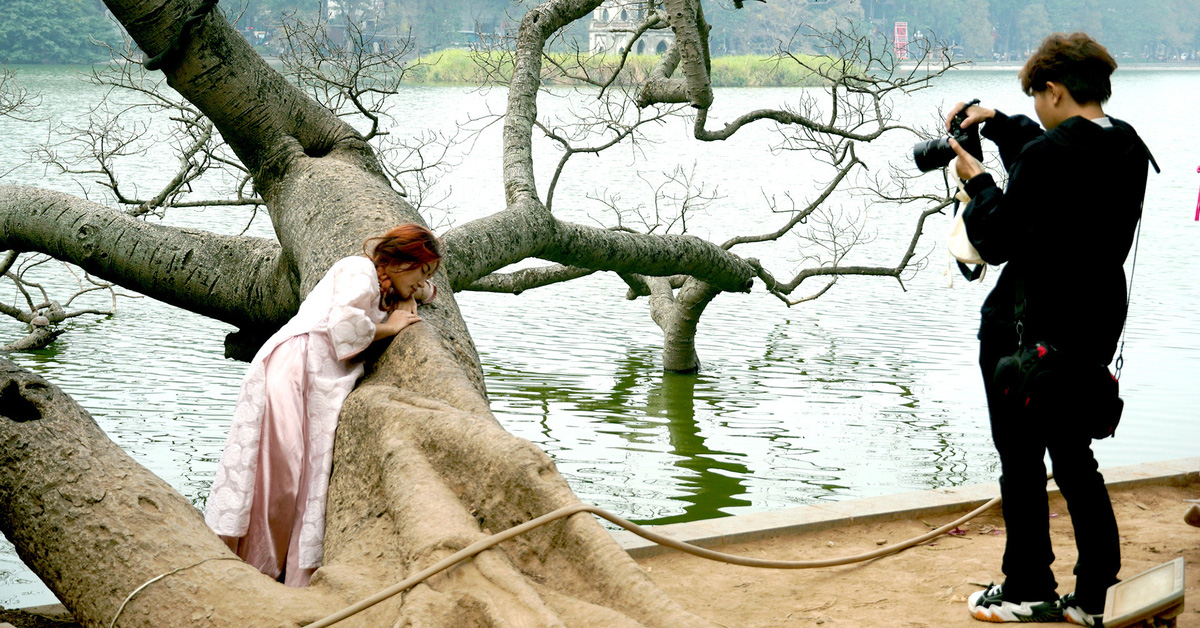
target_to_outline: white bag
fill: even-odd
[[[960,262],[971,265],[986,264],[968,238],[961,210],[954,220],[948,238],[948,247],[951,255]]]
[[[948,247],[951,255],[961,263],[973,265],[982,265],[986,263],[969,240],[963,219],[963,211],[959,211],[955,217],[948,238]],[[956,198],[964,204],[969,202],[970,198],[965,192],[963,183],[958,177],[956,169],[957,156],[947,169],[958,188]]]

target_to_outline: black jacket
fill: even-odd
[[[1126,283],[1123,264],[1131,248],[1144,197],[1150,153],[1131,125],[1112,118],[1108,129],[1081,117],[1072,117],[1047,133],[1026,116],[1008,117],[998,111],[982,128],[982,135],[996,143],[1010,180],[1003,193],[987,173],[969,179],[965,190],[972,199],[963,212],[968,237],[987,263],[1008,263],[982,307],[981,342],[1009,343],[1015,351],[1014,312],[1018,279],[1023,280],[1025,300],[1024,342],[1044,341],[1076,357],[1106,364],[1111,362],[1126,314]]]

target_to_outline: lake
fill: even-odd
[[[721,294],[705,312],[697,342],[703,370],[695,376],[661,372],[661,334],[649,317],[647,300],[626,301],[624,282],[607,273],[514,296],[479,293],[456,294],[479,351],[494,412],[507,429],[547,450],[580,498],[641,522],[659,524],[995,480],[998,474],[976,361],[978,308],[999,273],[993,270],[981,283],[948,282],[944,238],[951,219],[931,218],[920,247],[928,263],[903,281],[847,276],[821,298],[789,309],[758,286],[749,294]],[[1101,467],[1194,456],[1200,436],[1200,388],[1194,383],[1200,368],[1200,297],[1192,277],[1200,224],[1193,221],[1200,161],[1193,147],[1200,130],[1192,99],[1200,92],[1200,72],[1117,71],[1107,112],[1136,126],[1164,170],[1150,178],[1126,343],[1122,391],[1127,406],[1118,436],[1094,445]],[[116,317],[75,319],[52,348],[9,357],[61,386],[93,414],[112,439],[191,500],[202,504],[222,449],[244,365],[221,357],[228,326],[145,299],[121,298]],[[720,242],[731,235],[772,231],[786,218],[770,213],[764,197],[807,203],[832,171],[799,152],[767,149],[780,143],[771,125],[750,126],[729,142],[704,144],[689,139],[690,124],[676,120],[648,131],[653,143],[570,160],[555,195],[554,210],[563,219],[594,224],[613,222],[600,198],[617,194],[627,206],[652,204],[652,188],[679,164],[720,196],[689,222],[690,232]],[[429,217],[442,230],[503,208],[498,125],[492,125],[440,184],[446,200]],[[972,98],[1009,113],[1032,114],[1032,100],[1020,93],[1013,70],[955,72],[929,89],[894,101],[900,120],[913,125],[930,124],[941,107]],[[503,92],[417,84],[396,95],[399,108],[412,112],[389,129],[396,136],[414,136],[426,128],[450,133],[471,116],[504,109]],[[26,151],[47,137],[47,125],[0,120],[0,172],[4,183],[39,185],[100,199],[99,188],[30,162]],[[893,264],[908,241],[919,207],[866,206],[863,197],[844,193],[829,206],[865,217],[873,240],[855,250],[845,263]],[[43,94],[40,117],[79,124],[101,93],[65,68],[18,67],[19,79]],[[53,602],[53,597],[0,541],[0,605],[14,607]],[[718,88],[708,127],[712,128],[748,109],[780,106],[811,90]],[[269,223],[232,209],[172,210],[168,222],[220,231],[271,236]],[[127,183],[146,197],[173,173],[168,145],[134,157]],[[860,150],[878,176],[891,164],[909,168],[912,137],[898,132]],[[780,277],[801,266],[805,252],[793,243],[734,250],[763,260]],[[545,141],[535,149],[539,190],[544,193],[560,154]],[[553,116],[591,101],[564,89],[543,100],[542,113]],[[47,265],[43,280],[57,295],[69,292],[70,276]],[[20,337],[22,326],[3,318],[0,343]],[[0,282],[0,299],[15,303],[16,290]],[[816,293],[816,282],[793,295]]]

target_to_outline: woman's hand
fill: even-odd
[[[391,311],[386,321],[376,325],[376,329],[374,340],[378,340],[396,335],[398,333],[407,326],[422,320],[414,311],[409,311],[403,307],[403,302],[401,306]],[[415,311],[415,303],[413,307]]]
[[[397,311],[401,310],[416,315],[417,311],[417,300],[412,297],[408,299],[397,301],[393,307],[393,311]]]
[[[413,296],[416,301],[422,304],[428,303],[434,299],[437,293],[437,287],[428,279],[423,281]]]
[[[967,116],[961,125],[961,128],[966,128],[993,118],[995,115],[995,110],[981,107],[977,105],[972,105],[966,109]],[[967,103],[959,102],[952,108],[946,118],[946,127],[947,131],[951,131],[952,123],[954,117]]]

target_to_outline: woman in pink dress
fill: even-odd
[[[408,223],[364,243],[365,256],[347,257],[335,263],[304,300],[295,316],[266,342],[251,362],[236,403],[232,428],[206,505],[205,521],[239,557],[289,586],[305,587],[323,558],[324,516],[335,430],[341,407],[363,371],[363,364],[354,358],[374,341],[390,337],[419,320],[415,304],[432,299],[437,290],[429,281],[443,257],[440,243],[429,229]]]

